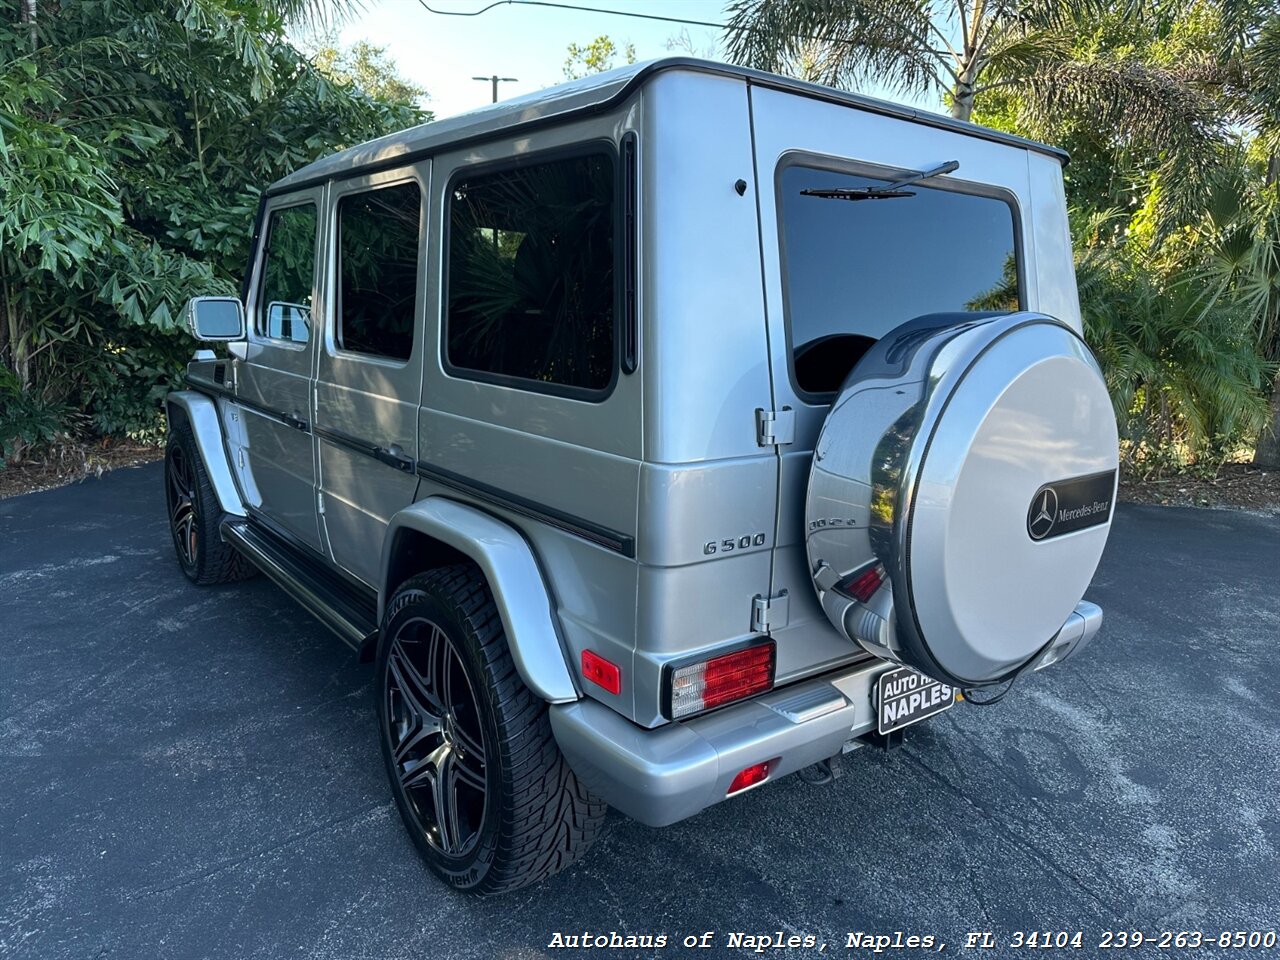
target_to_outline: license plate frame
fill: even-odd
[[[877,677],[875,705],[878,734],[883,735],[903,729],[950,709],[957,701],[957,690],[909,667],[904,666],[884,671]]]

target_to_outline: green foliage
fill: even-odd
[[[612,69],[617,56],[621,51],[624,65],[636,63],[636,54],[634,44],[629,42],[620,50],[614,41],[608,35],[600,35],[582,46],[574,42],[569,44],[564,65],[564,74],[567,79],[575,79]]]
[[[1267,423],[1267,407],[1264,388],[1274,370],[1260,357],[1246,308],[1236,300],[1223,300],[1210,305],[1198,270],[1184,267],[1165,274],[1133,248],[1096,242],[1106,234],[1106,217],[1079,218],[1077,229],[1077,275],[1086,336],[1101,365],[1114,402],[1126,463],[1138,473],[1153,473],[1196,465],[1213,469],[1239,452]]]
[[[69,427],[74,424],[75,414],[65,403],[49,400],[23,391],[14,374],[0,368],[0,469],[5,465],[6,460],[20,460],[29,449],[48,446],[64,438]]]
[[[335,36],[331,34],[324,39],[311,54],[311,60],[319,71],[334,82],[357,89],[381,102],[413,106],[419,104],[427,97],[427,91],[400,76],[386,49],[362,40],[345,50],[338,47]],[[423,110],[422,121],[432,120],[433,113]]]
[[[325,72],[286,41],[285,24],[291,20],[321,27],[328,2],[305,0],[37,0],[34,21],[0,25],[0,367],[6,374],[0,397],[0,440],[10,461],[37,446],[84,432],[156,438],[160,424],[160,399],[192,347],[177,328],[181,306],[190,295],[235,293],[247,258],[249,231],[260,190],[286,173],[326,153],[420,121],[427,115],[412,104],[423,92],[399,81],[381,49],[369,47],[335,55]]]
[[[1139,0],[1121,5],[1065,0],[732,0],[726,41],[731,56],[741,62],[846,87],[873,79],[901,92],[938,95],[958,116],[1066,147],[1073,157],[1064,174],[1068,201],[1076,211],[1079,279],[1088,335],[1107,372],[1131,465],[1147,470],[1209,465],[1256,443],[1256,460],[1280,466],[1280,384],[1273,375],[1280,356],[1280,204],[1275,199],[1280,173],[1280,4],[1275,0]]]

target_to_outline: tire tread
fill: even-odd
[[[517,672],[491,591],[479,569],[468,563],[434,569],[411,578],[400,587],[387,610],[398,609],[402,593],[417,591],[434,596],[453,612],[478,651],[498,723],[501,773],[508,787],[500,792],[498,842],[490,868],[473,891],[485,895],[504,893],[545,879],[577,862],[602,832],[607,806],[591,795],[573,774],[555,742],[546,704],[530,691]]]
[[[221,539],[220,525],[224,515],[209,477],[189,423],[184,420],[171,425],[168,445],[180,444],[192,466],[195,478],[199,527],[198,531],[199,547],[195,573],[184,571],[195,584],[203,586],[234,582],[254,577],[259,571],[245,556]],[[166,483],[168,482],[166,456]]]

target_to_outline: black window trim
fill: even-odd
[[[320,216],[320,201],[312,196],[302,196],[313,191],[309,189],[296,194],[285,194],[264,203],[260,250],[258,257],[258,274],[253,285],[254,299],[254,312],[248,327],[251,339],[279,348],[302,352],[309,349],[315,336],[316,301],[318,300],[321,227]],[[307,340],[301,342],[291,339],[271,336],[261,328],[264,289],[268,257],[270,252],[272,222],[276,214],[310,205],[315,213],[312,266],[312,318]]]
[[[420,340],[419,331],[424,325],[425,303],[419,303],[419,292],[423,301],[430,300],[424,282],[426,259],[426,235],[423,226],[428,223],[429,211],[426,207],[428,193],[412,165],[403,169],[403,176],[392,176],[374,181],[361,177],[365,182],[353,184],[350,180],[333,184],[330,205],[332,212],[332,287],[333,295],[332,324],[326,332],[326,351],[331,358],[378,364],[398,369],[408,366],[417,354]],[[415,294],[411,348],[409,357],[401,358],[367,351],[353,350],[344,346],[341,339],[342,229],[340,213],[341,203],[347,198],[411,183],[418,190],[419,220],[416,261]]]
[[[550,148],[490,161],[463,164],[454,169],[445,183],[441,211],[442,224],[439,359],[444,373],[451,379],[500,386],[517,390],[601,404],[612,395],[620,379],[624,351],[626,299],[625,262],[625,172],[622,167],[618,144],[612,138],[600,137],[564,146]],[[451,257],[452,196],[457,182],[465,178],[520,169],[549,162],[602,154],[609,158],[613,175],[613,283],[614,291],[612,363],[610,379],[604,387],[592,389],[476,370],[454,365],[448,355]]]
[[[789,382],[795,397],[810,406],[827,407],[836,399],[837,392],[809,392],[800,387],[796,375],[785,234],[783,203],[782,176],[787,168],[798,166],[825,172],[893,181],[915,172],[910,169],[793,150],[781,156],[774,173],[775,214],[778,237],[779,274],[781,279],[784,332]],[[1003,201],[1008,206],[1011,216],[1020,310],[1027,310],[1026,268],[1021,209],[1015,192],[1001,186],[957,179],[948,176],[915,185],[912,189],[934,189]]]

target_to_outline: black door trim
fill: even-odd
[[[239,396],[224,385],[189,374],[184,374],[184,382],[197,391],[213,397],[222,396],[238,405],[283,425],[289,426],[306,433],[311,433],[311,426],[308,421],[285,412],[277,411],[255,402]]]
[[[525,498],[501,491],[491,486],[419,460],[415,471],[419,476],[532,520],[546,524],[608,549],[630,559],[634,559],[636,554],[634,537]]]

